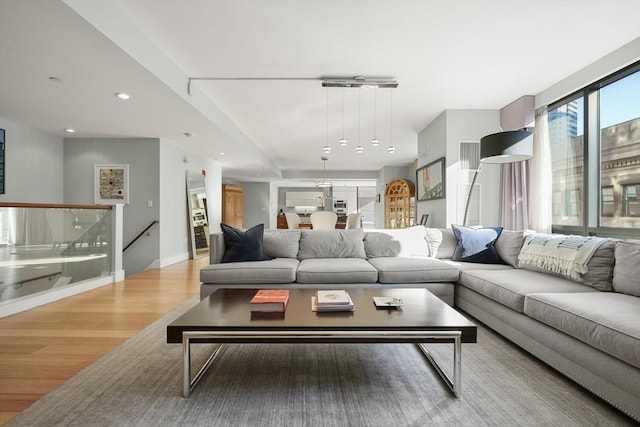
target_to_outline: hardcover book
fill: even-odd
[[[354,311],[354,305],[352,300],[347,292],[343,290],[328,290],[330,291],[319,290],[312,298],[312,311]]]
[[[317,299],[317,303],[319,307],[327,305],[348,305],[352,302],[347,292],[343,290],[318,290],[316,295]]]
[[[258,312],[285,312],[289,298],[289,290],[282,290],[265,289],[257,291],[257,292],[250,301],[251,311]]]

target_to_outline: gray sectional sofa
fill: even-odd
[[[224,287],[265,288],[305,287],[319,289],[365,287],[418,287],[426,289],[483,323],[636,420],[640,421],[640,241],[619,241],[608,239],[597,248],[589,260],[587,272],[569,276],[521,260],[524,247],[538,236],[531,232],[504,230],[495,242],[496,253],[505,264],[489,264],[452,261],[458,242],[451,229],[432,229],[418,226],[400,230],[265,230],[262,245],[263,251],[271,260],[221,263],[226,248],[222,233],[214,233],[211,237],[210,264],[201,270],[201,298]]]

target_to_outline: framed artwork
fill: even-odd
[[[103,164],[95,164],[94,169],[95,204],[129,204],[129,165]]]
[[[416,171],[417,195],[417,201],[423,201],[441,199],[445,197],[445,157],[441,157],[433,162],[426,165]]]

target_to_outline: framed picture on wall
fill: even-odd
[[[95,204],[108,204],[112,205],[119,204],[129,204],[129,165],[103,164],[95,164],[94,169]]]
[[[426,165],[416,171],[417,195],[417,201],[423,201],[441,199],[445,197],[445,157],[442,157]]]

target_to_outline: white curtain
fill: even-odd
[[[535,118],[533,157],[529,160],[530,172],[529,199],[529,228],[541,233],[551,233],[552,223],[552,168],[547,116],[547,108],[545,105],[536,111]]]
[[[505,229],[512,230],[523,230],[529,228],[528,211],[528,192],[529,182],[528,165],[529,161],[521,161],[516,163],[504,164],[502,167],[502,182],[501,189],[502,193],[501,216],[501,224]]]

